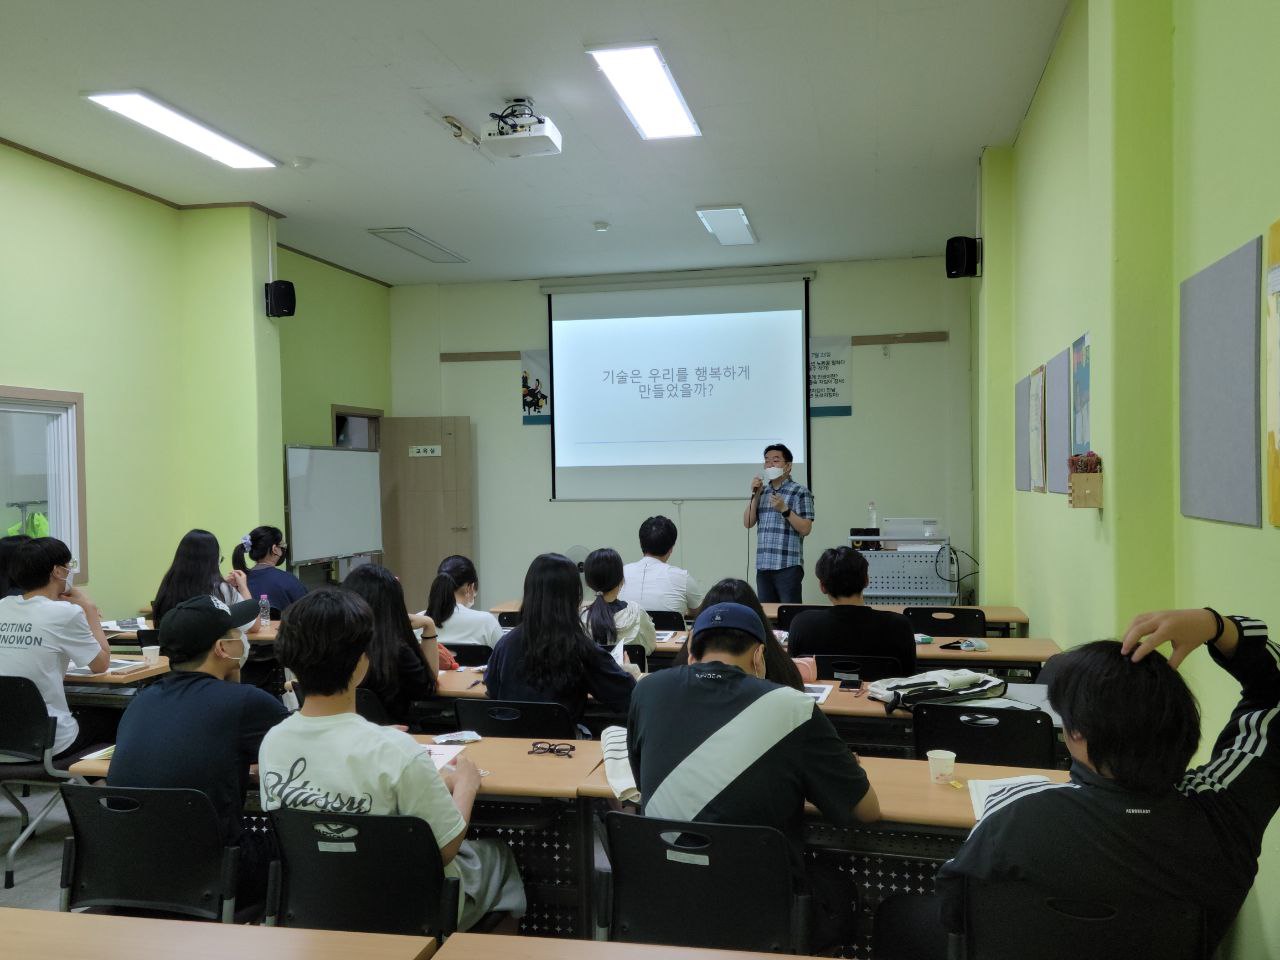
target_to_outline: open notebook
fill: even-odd
[[[132,660],[112,659],[108,668],[105,672],[115,674],[125,674],[149,668],[148,664],[140,660]],[[71,667],[66,672],[66,676],[91,676],[96,674],[87,667]]]

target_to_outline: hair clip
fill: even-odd
[[[251,541],[251,537],[248,535],[246,535],[241,538],[241,543],[246,551],[251,550],[252,546]]]

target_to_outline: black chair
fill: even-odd
[[[1161,901],[1157,898],[1130,899],[1094,897],[1087,891],[1048,890],[1025,881],[1008,880],[966,884],[965,909],[967,960],[1077,960],[1084,955],[1093,960],[1130,960],[1137,957],[1158,957],[1162,960],[1206,960],[1211,956],[1203,909],[1190,903]]]
[[[391,725],[396,722],[389,713],[384,703],[373,690],[361,687],[356,689],[356,713],[369,722],[379,725]],[[300,697],[299,703],[300,707],[304,701],[304,697]]]
[[[623,648],[625,654],[629,662],[637,667],[643,673],[647,672],[648,659],[648,655],[643,644],[625,644]]]
[[[848,675],[857,675],[863,683],[889,678],[910,676],[911,672],[907,665],[902,664],[895,656],[868,656],[836,654],[814,655],[818,680],[842,680]]]
[[[781,832],[770,827],[678,822],[611,812],[605,816],[612,872],[611,940],[642,943],[800,954],[808,953],[810,934],[810,896],[793,891],[789,843]],[[707,909],[708,892],[733,890],[734,910]]]
[[[76,780],[65,768],[95,748],[91,747],[54,763],[52,750],[56,737],[56,720],[49,716],[43,698],[34,682],[26,677],[0,677],[0,754],[16,757],[22,762],[0,763],[0,790],[18,812],[20,819],[19,833],[8,849],[5,860],[4,888],[14,887],[15,862],[18,851],[37,829],[59,801],[60,797],[56,791],[33,818],[26,807],[12,791],[9,786],[48,786]]]
[[[520,611],[502,611],[497,616],[499,625],[505,629],[513,628],[521,623],[522,615]]]
[[[461,884],[456,878],[446,877],[437,841],[428,822],[414,816],[362,815],[282,809],[270,812],[282,858],[272,863],[268,888],[268,925],[349,931],[443,937],[455,931]]]
[[[483,737],[500,737],[574,741],[577,736],[576,725],[568,710],[562,704],[547,702],[529,702],[457,698],[454,703],[458,729],[473,730]]]
[[[784,604],[779,604],[774,626],[781,630],[789,630],[791,622],[797,614],[809,610],[831,609],[826,605]]]
[[[913,718],[916,757],[922,760],[930,749],[945,749],[955,752],[957,762],[1044,768],[1053,768],[1055,764],[1056,731],[1049,714],[1041,710],[1025,710],[1001,708],[983,708],[979,701],[958,704],[932,703],[926,701],[914,705]]]
[[[987,633],[987,623],[985,614],[981,609],[954,607],[906,607],[903,612],[909,621],[914,632],[936,637],[985,637]]]
[[[227,923],[249,920],[262,913],[260,906],[239,917],[235,914],[239,848],[225,845],[221,823],[208,796],[198,790],[184,789],[125,788],[64,784],[61,789],[74,835],[64,841],[59,908],[158,912]]]
[[[686,627],[684,615],[677,611],[649,610],[648,612],[656,630],[684,631]]]
[[[448,644],[448,648],[460,666],[486,666],[492,653],[492,648],[485,644],[472,643]]]

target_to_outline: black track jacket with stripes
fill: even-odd
[[[936,887],[943,901],[943,921],[949,930],[962,931],[964,879],[1022,879],[1081,897],[1122,898],[1128,902],[1178,900],[1204,906],[1212,944],[1216,946],[1229,927],[1254,881],[1264,833],[1280,802],[1280,650],[1268,640],[1264,623],[1233,617],[1241,632],[1238,647],[1229,661],[1208,645],[1209,655],[1241,684],[1242,694],[1207,763],[1188,771],[1176,788],[1161,796],[1129,791],[1076,763],[1069,784],[1022,784],[993,792],[976,827],[953,859],[941,866]]]

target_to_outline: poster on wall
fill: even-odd
[[[1086,333],[1073,343],[1071,351],[1071,393],[1072,433],[1071,454],[1076,455],[1087,454],[1091,450],[1090,420],[1090,335]]]
[[[852,412],[849,378],[851,343],[849,336],[825,336],[809,338],[809,375],[810,417],[851,416]]]
[[[1266,318],[1267,398],[1267,440],[1266,449],[1268,515],[1271,525],[1280,526],[1280,220],[1269,227],[1266,257]]]
[[[521,351],[521,412],[523,425],[549,425],[551,421],[549,350]]]
[[[1043,365],[1034,370],[1030,377],[1028,422],[1029,434],[1029,451],[1031,488],[1033,492],[1046,493],[1045,448],[1045,391],[1046,369]]]

